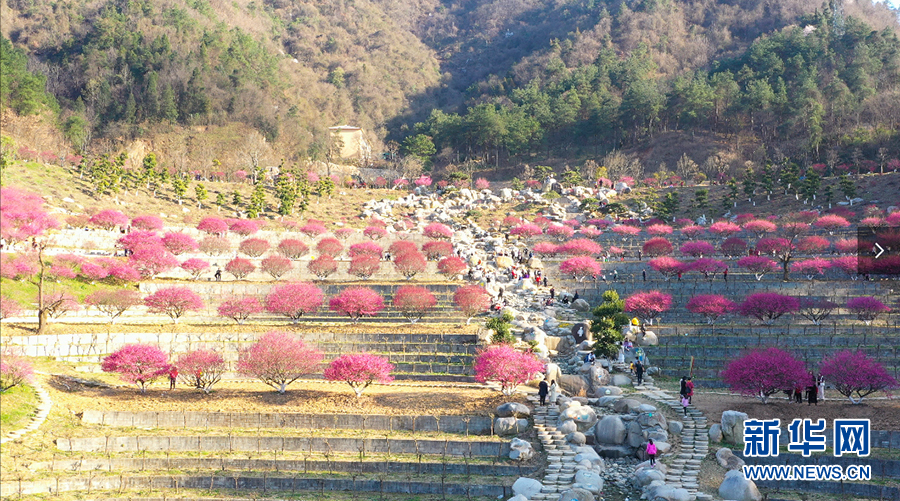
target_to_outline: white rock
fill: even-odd
[[[543,487],[542,483],[534,479],[525,477],[521,477],[513,483],[512,489],[515,494],[524,496],[526,499],[530,499],[537,494],[540,493]]]

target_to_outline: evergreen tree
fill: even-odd
[[[265,209],[265,192],[262,181],[255,185],[254,190],[251,195],[250,204],[248,208],[248,216],[251,218],[257,218]]]
[[[334,191],[335,187],[334,181],[328,176],[324,176],[317,182],[317,191],[320,197],[325,196],[329,198],[331,197]]]
[[[781,176],[781,185],[786,195],[792,187],[796,192],[799,179],[799,170],[797,164],[789,161],[781,170],[780,174]]]
[[[198,202],[198,209],[202,209],[202,202],[208,198],[208,191],[202,183],[198,183],[195,187],[195,195]]]
[[[695,196],[694,203],[695,207],[701,210],[707,208],[708,196],[708,189],[699,189],[695,191]]]
[[[284,217],[293,213],[294,207],[297,197],[297,192],[295,184],[289,177],[283,175],[279,177],[276,187],[276,196],[279,201],[278,213]]]
[[[750,201],[755,193],[756,187],[755,175],[751,166],[748,166],[745,171],[743,181],[742,181],[744,193],[747,197]]]
[[[242,197],[240,193],[236,190],[235,189],[232,193],[232,204],[235,208],[239,208],[242,204]]]
[[[222,207],[227,203],[227,199],[226,195],[222,192],[217,192],[215,203],[217,207],[217,210],[221,210]]]
[[[821,185],[821,178],[817,172],[811,169],[808,169],[806,177],[802,184],[802,191],[803,195],[806,200],[814,200]]]
[[[765,167],[763,169],[761,179],[761,186],[766,192],[769,199],[774,189],[775,180],[773,167],[770,163],[766,163]]]
[[[180,206],[181,202],[186,193],[187,189],[187,183],[183,176],[175,174],[172,179],[172,186],[174,194]]]
[[[841,176],[839,183],[839,188],[845,198],[849,200],[856,197],[856,187],[855,183],[847,173]]]
[[[603,302],[592,311],[595,320],[591,325],[590,329],[595,340],[594,349],[595,355],[599,357],[613,358],[617,356],[620,344],[623,339],[621,332],[622,327],[630,322],[624,311],[624,302],[615,290],[609,290],[603,293]]]
[[[733,208],[737,200],[739,189],[736,181],[732,176],[726,184],[728,191],[727,195],[723,198],[723,210],[727,211]]]

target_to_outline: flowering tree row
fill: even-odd
[[[179,378],[183,383],[209,393],[214,385],[219,382],[228,369],[228,365],[220,354],[213,350],[199,349],[181,355],[171,363],[167,354],[155,346],[147,344],[131,344],[123,347],[104,358],[101,365],[102,371],[119,374],[123,381],[137,385],[144,394],[148,385],[162,377]],[[236,369],[239,374],[256,379],[272,387],[280,393],[285,393],[287,386],[302,377],[317,374],[323,371],[323,353],[308,345],[300,338],[288,333],[274,331],[263,335],[255,342],[239,352]],[[394,367],[386,358],[366,353],[343,354],[328,364],[323,373],[326,380],[347,382],[359,398],[365,388],[375,382],[385,384],[394,380],[390,374]]]

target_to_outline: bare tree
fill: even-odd
[[[635,155],[626,155],[618,150],[614,150],[605,156],[602,161],[602,165],[606,167],[609,174],[612,179],[618,179],[624,177],[631,177],[639,180],[645,169]]]

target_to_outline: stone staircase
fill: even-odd
[[[530,499],[535,500],[557,500],[560,493],[572,487],[576,471],[575,452],[565,439],[565,435],[558,431],[556,425],[559,414],[559,407],[554,402],[544,406],[539,405],[539,400],[537,396],[532,395],[528,397],[534,408],[533,412],[535,429],[544,449],[547,454],[547,466],[542,481],[543,487],[540,493]]]

